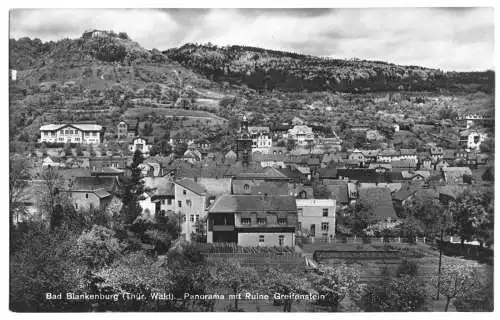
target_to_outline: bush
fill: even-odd
[[[415,276],[418,274],[418,266],[416,262],[407,260],[408,259],[404,259],[400,265],[397,272],[398,276],[400,277],[404,275]]]
[[[76,255],[88,266],[91,268],[99,268],[112,263],[114,259],[119,256],[123,249],[123,245],[115,236],[115,232],[102,226],[94,225],[91,230],[83,232],[77,240],[75,250]]]

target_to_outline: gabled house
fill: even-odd
[[[234,243],[240,246],[288,246],[293,247],[295,244],[295,235],[297,224],[297,212],[296,199],[291,196],[240,195],[227,195],[217,198],[208,211],[208,224],[207,243],[227,242]]]
[[[67,193],[76,210],[104,210],[112,199],[112,195],[115,193],[116,187],[116,181],[117,177],[100,177],[86,176],[84,177],[76,177],[68,182],[68,187],[63,191]]]
[[[365,154],[358,149],[354,149],[348,156],[348,160],[353,161],[354,161],[359,164],[365,163],[366,161]]]
[[[415,159],[402,159],[400,160],[394,160],[390,162],[393,171],[412,171],[416,169],[417,167],[417,160]]]
[[[394,160],[398,160],[400,158],[400,154],[399,151],[392,149],[385,149],[387,150],[383,150],[378,154],[377,158],[377,162],[382,162],[389,163]]]
[[[400,149],[400,155],[399,159],[401,160],[405,160],[405,159],[418,161],[417,153],[416,149]]]
[[[236,153],[232,150],[231,150],[227,152],[224,157],[226,163],[231,163],[236,161],[237,157]]]
[[[378,149],[369,150],[367,149],[360,149],[359,151],[364,155],[365,161],[363,161],[369,163],[376,162],[377,158],[378,154],[379,156],[380,150]]]
[[[379,173],[383,173],[392,171],[392,167],[391,163],[370,163],[368,167],[368,169],[372,169]]]
[[[444,179],[446,184],[458,184],[471,183],[472,173],[471,169],[467,167],[444,167],[446,168],[442,168],[442,171]]]
[[[119,141],[132,141],[137,135],[138,137],[139,127],[139,122],[136,120],[123,120],[118,123],[117,128],[117,137]]]
[[[440,159],[443,157],[444,153],[443,148],[439,147],[431,147],[429,150],[429,152],[430,156],[434,163],[435,163]]]
[[[145,137],[140,137],[140,136],[136,138],[135,138],[129,146],[129,150],[132,154],[133,153],[138,150],[142,152],[142,153],[145,157],[149,157],[149,154],[153,143],[152,138],[149,139]]]
[[[104,131],[102,126],[95,124],[49,124],[40,127],[41,137],[39,142],[56,143],[63,143],[86,144],[98,144],[102,142]]]
[[[482,142],[486,140],[488,136],[484,130],[466,130],[461,132],[460,133],[460,137],[459,144],[463,147],[469,149],[478,150]]]
[[[148,191],[143,194],[143,199],[139,201],[139,203],[142,209],[142,214],[143,218],[154,220],[157,214],[165,215],[167,211],[176,211],[175,194],[175,189],[174,184],[168,177],[143,177],[144,186]]]
[[[433,163],[431,158],[429,157],[424,157],[426,158],[422,158],[419,163],[420,163],[420,169],[423,170],[431,170],[433,168],[432,163]]]
[[[210,199],[204,187],[189,179],[181,179],[173,182],[174,184],[175,211],[181,215],[182,222],[181,225],[181,236],[187,241],[191,241],[191,237],[192,233],[196,232],[197,222],[206,217]]]
[[[232,194],[239,195],[237,194],[256,195],[290,195],[290,191],[293,187],[293,179],[289,177],[284,173],[277,169],[272,167],[266,167],[263,172],[247,173],[241,173],[233,177],[231,191],[232,189]]]

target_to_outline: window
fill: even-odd
[[[329,227],[329,223],[327,222],[325,222],[321,224],[321,230],[324,231],[328,231]]]
[[[193,222],[194,222],[194,215],[190,215],[190,221]]]
[[[328,217],[328,208],[323,208],[323,217]]]
[[[278,224],[283,225],[287,224],[287,219],[285,218],[278,218]]]
[[[184,189],[183,191],[183,195],[186,195],[187,193],[188,192]]]
[[[75,205],[75,209],[79,210],[78,209],[78,204],[76,203]]]
[[[241,218],[241,223],[245,225],[250,225],[251,223],[251,218]]]
[[[172,204],[172,199],[167,199],[167,204],[170,205]]]
[[[250,186],[247,184],[244,185],[244,190],[249,190]]]
[[[92,203],[89,204],[89,209],[92,210],[94,209],[94,207]]]
[[[186,216],[183,216],[183,222],[186,222],[187,221]]]
[[[87,194],[86,192],[85,197],[87,200],[89,196],[88,197],[88,193]]]
[[[195,221],[198,221],[199,219],[199,215],[195,215]]]
[[[262,225],[266,224],[267,223],[267,219],[265,218],[257,218],[257,224]]]
[[[303,208],[297,208],[297,211],[298,215],[303,215]]]
[[[178,201],[178,207],[181,208],[182,206],[182,201]]]
[[[278,239],[279,241],[279,246],[283,246],[284,244],[284,235],[279,235]]]
[[[193,206],[192,205],[192,204],[191,200],[187,199],[189,200],[186,200],[186,205],[189,207]]]
[[[265,237],[264,239],[264,235],[259,235],[259,244],[262,243],[264,243]]]
[[[96,132],[92,132],[92,136],[96,136],[97,135]]]
[[[163,198],[161,201],[162,206],[163,205],[165,204],[165,200]]]

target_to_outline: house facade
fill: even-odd
[[[195,182],[189,179],[182,179],[173,182],[174,184],[175,211],[181,214],[181,235],[185,240],[190,241],[192,233],[196,232],[196,223],[201,219],[205,218],[207,214],[207,210],[209,203],[208,196],[205,189]]]
[[[119,140],[131,140],[138,135],[138,121],[120,121],[117,126],[117,136]]]
[[[263,154],[269,154],[271,150],[272,146],[272,140],[269,127],[248,127],[248,131],[252,139],[252,152],[259,152]]]
[[[295,242],[295,233],[297,222],[297,209],[294,197],[288,196],[235,195],[227,195],[217,198],[209,210],[208,215],[208,220],[207,243],[226,242],[235,243],[241,246],[294,246]]]
[[[102,142],[103,132],[102,126],[95,124],[49,124],[40,127],[41,136],[39,141],[49,143],[63,143],[86,144],[98,144]]]
[[[138,150],[141,151],[144,156],[149,156],[149,153],[152,146],[151,144],[148,144],[148,142],[145,138],[139,137],[135,138],[129,146],[129,150],[132,154],[133,153]]]
[[[297,230],[305,230],[311,238],[314,238],[319,241],[326,242],[332,241],[335,235],[335,222],[336,200],[330,199],[296,199],[298,223]]]
[[[313,129],[309,127],[304,125],[297,125],[292,128],[288,130],[288,135],[286,136],[290,139],[294,140],[298,146],[305,147],[309,145],[314,143],[314,135],[312,130]]]

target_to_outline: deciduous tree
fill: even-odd
[[[325,296],[324,300],[319,301],[320,304],[327,305],[331,311],[337,311],[339,304],[345,297],[349,295],[356,299],[358,298],[364,286],[359,283],[360,277],[360,273],[358,269],[342,264],[338,266],[321,266],[315,275],[313,275],[313,283],[314,287],[318,293]]]
[[[480,285],[480,281],[478,269],[467,265],[459,264],[455,264],[444,267],[439,278],[435,277],[432,283],[437,286],[439,282],[439,293],[446,297],[446,302],[444,312],[448,311],[450,301],[455,298],[466,296],[478,289]]]

